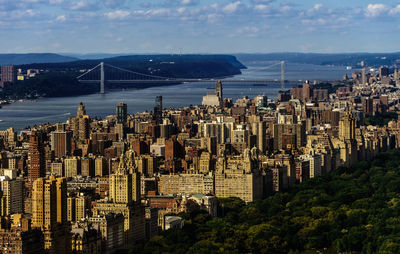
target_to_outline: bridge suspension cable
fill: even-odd
[[[281,89],[284,90],[284,86],[285,82],[290,82],[285,80],[285,63],[282,61],[270,65],[262,69],[263,70],[269,69],[279,65],[281,65],[281,79],[269,80],[245,79],[240,79],[236,78],[232,79],[227,79],[227,76],[223,77],[205,78],[174,78],[155,75],[151,75],[138,72],[122,68],[101,62],[101,63],[90,69],[77,77],[78,80],[83,83],[100,83],[100,93],[104,93],[105,77],[107,75],[107,81],[113,83],[173,83],[196,82],[213,82],[216,80],[222,79],[226,82],[237,82],[264,83],[270,82],[281,83]],[[107,72],[105,68],[105,67],[107,67]],[[298,82],[297,80],[292,82]],[[257,71],[262,71],[258,69]]]
[[[150,75],[137,72],[133,71],[118,67],[108,64],[105,64],[103,65],[108,66],[112,68],[117,69],[121,71],[130,73],[140,76],[152,78],[157,79],[161,79],[172,80],[176,78],[171,78],[160,76],[154,75]]]
[[[279,62],[269,65],[265,67],[255,69],[248,71],[248,73],[259,72],[270,69],[281,64],[280,60]]]
[[[97,65],[84,73],[77,77],[78,80],[82,77],[86,75],[96,69],[96,68],[100,67],[102,63],[101,63]]]

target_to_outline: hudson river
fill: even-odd
[[[150,111],[154,108],[155,95],[163,95],[163,106],[167,108],[201,104],[202,96],[214,90],[208,88],[215,88],[215,83],[189,83],[179,85],[156,87],[138,90],[133,89],[106,91],[105,95],[96,94],[73,97],[43,98],[33,101],[29,101],[16,102],[9,105],[5,105],[0,110],[0,130],[13,127],[18,131],[29,125],[32,126],[36,124],[51,122],[52,123],[61,122],[65,122],[68,118],[76,115],[77,106],[81,101],[85,104],[87,113],[92,117],[96,116],[103,118],[108,115],[115,114],[115,108],[118,103],[123,102],[127,104],[129,114],[137,112]],[[322,66],[303,64],[298,64],[286,63],[286,74],[285,78],[288,80],[340,80],[345,73],[351,74],[352,70],[348,70],[344,67],[332,66]],[[258,95],[263,94],[272,99],[276,99],[277,94],[280,89],[280,84],[269,84],[266,86],[258,86],[248,83],[223,83],[223,96],[232,98],[235,100],[244,96],[254,97]],[[242,70],[242,74],[234,77],[240,79],[280,79],[280,64],[266,69],[265,66],[270,66],[272,62],[243,62],[249,69]],[[286,88],[294,87],[294,84],[287,84]]]

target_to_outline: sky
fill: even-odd
[[[367,0],[293,0],[289,1],[271,0],[223,0],[217,1],[201,0],[16,0],[0,0],[0,53],[37,53],[44,52],[67,53],[258,53],[281,52],[315,52],[328,53],[351,52],[398,52],[400,37],[400,1],[382,0],[371,1]]]

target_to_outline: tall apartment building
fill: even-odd
[[[78,222],[87,217],[89,209],[90,209],[90,200],[89,196],[86,196],[82,194],[82,195],[75,196],[71,196],[67,197],[67,220],[71,222]]]
[[[119,103],[116,108],[116,111],[117,123],[125,125],[127,120],[127,104],[123,103]]]
[[[42,229],[44,236],[44,246],[47,253],[70,253],[71,243],[71,237],[67,225],[67,187],[65,178],[58,178],[51,176],[48,178],[39,178],[33,183],[32,204],[32,227]]]
[[[44,253],[44,249],[43,234],[40,229],[32,229],[30,219],[24,218],[23,214],[15,214],[10,217],[2,218],[2,225],[0,231],[0,253],[5,254],[29,254]]]
[[[51,133],[51,148],[54,153],[55,157],[59,158],[71,155],[71,150],[72,132],[68,131],[55,131]]]
[[[83,157],[85,158],[81,158],[81,175],[84,176],[94,176],[95,166],[95,162],[94,158],[88,157]]]
[[[247,202],[251,202],[257,199],[261,199],[263,196],[263,176],[258,164],[257,148],[253,148],[250,150],[246,149],[242,155],[238,156],[229,156],[231,157],[221,156],[217,158],[215,177],[215,195],[219,198],[234,197],[238,197]]]
[[[122,213],[125,219],[124,224],[124,230],[125,244],[130,244],[134,241],[145,239],[145,223],[144,208],[140,203],[141,188],[140,187],[140,175],[136,172],[137,168],[134,161],[133,150],[122,154],[116,172],[109,177],[109,196],[108,200],[102,200],[98,201],[93,209],[93,216],[97,216],[102,214],[117,213]]]
[[[110,213],[108,214],[103,214],[95,217],[91,217],[87,220],[93,224],[95,228],[99,229],[102,234],[102,248],[105,253],[111,253],[115,250],[123,247],[125,242],[124,233],[124,216],[121,214]]]
[[[75,139],[84,140],[88,138],[89,138],[89,126],[90,118],[86,113],[85,106],[81,102],[78,107],[77,114],[75,118],[71,118],[71,125],[73,132],[73,136]]]
[[[76,157],[72,157],[64,160],[64,167],[65,177],[74,177],[80,175],[81,171],[81,165],[80,158]]]
[[[17,72],[15,66],[1,66],[1,79],[0,86],[3,87],[7,84],[13,84],[16,82],[17,78]]]
[[[107,164],[106,158],[102,157],[97,157],[95,160],[95,176],[101,176],[108,175]]]
[[[28,154],[28,181],[27,186],[31,193],[33,182],[40,177],[43,177],[45,174],[45,160],[43,146],[40,136],[36,131],[32,131],[31,135],[30,136],[30,140]]]
[[[0,176],[0,189],[2,194],[1,201],[1,216],[7,216],[13,214],[20,213],[24,213],[24,184],[23,180],[17,179],[11,179],[7,176]]]

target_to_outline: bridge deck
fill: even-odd
[[[135,83],[185,83],[206,82],[215,82],[219,79],[171,79],[169,80],[108,80],[105,82],[112,83],[130,83],[134,84]],[[221,81],[225,83],[255,83],[259,84],[272,83],[280,84],[282,82],[279,80],[261,80],[241,79],[222,79]],[[79,82],[84,83],[100,83],[100,80],[79,80]],[[285,80],[285,83],[302,83],[305,81],[299,80]]]

